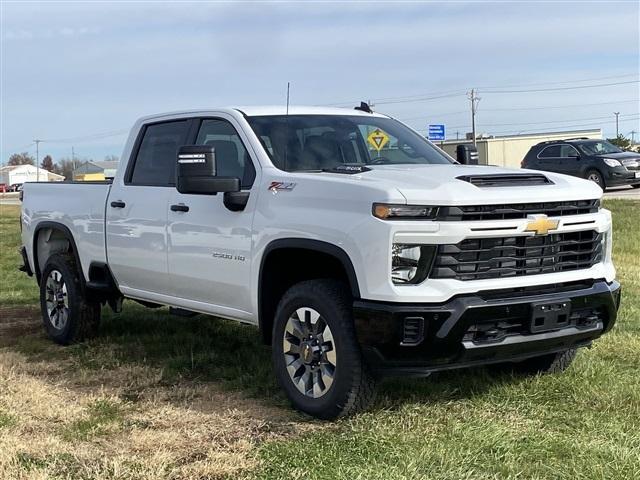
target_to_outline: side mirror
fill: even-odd
[[[183,146],[179,148],[177,161],[176,184],[176,188],[180,193],[214,195],[218,193],[235,192],[240,191],[241,183],[239,178],[231,177],[220,177],[216,176],[217,169],[216,160],[216,154],[214,146],[204,145],[196,145],[194,146]]]

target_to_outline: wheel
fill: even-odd
[[[354,329],[348,287],[340,282],[329,280],[311,280],[296,284],[285,293],[278,306],[273,327],[272,354],[275,373],[279,383],[295,408],[320,419],[331,419],[352,414],[368,407],[375,397],[377,383],[363,360]]]
[[[636,183],[638,184],[634,184],[633,183],[632,188],[640,188],[640,183]]]
[[[54,254],[48,260],[43,270],[40,285],[41,312],[45,329],[50,338],[57,343],[65,345],[89,338],[97,332],[100,319],[100,304],[86,301],[83,295],[79,277],[80,273],[73,256],[69,254]]]
[[[544,374],[551,374],[560,373],[566,370],[572,363],[577,353],[577,349],[570,349],[551,354],[530,358],[520,362],[498,365],[504,370],[508,370],[514,373],[529,375]]]
[[[600,188],[605,189],[605,183],[603,178],[600,172],[596,170],[589,170],[586,174],[586,179],[590,180],[597,184]]]

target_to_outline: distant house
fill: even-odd
[[[78,165],[78,166],[73,172],[73,181],[97,181],[114,178],[118,165],[119,161],[86,161]]]
[[[15,166],[9,165],[0,168],[0,184],[4,184],[9,187],[27,182],[35,182],[39,181],[44,182],[49,182],[62,181],[66,178],[63,176],[32,165],[19,165]]]

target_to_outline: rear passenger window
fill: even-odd
[[[153,124],[147,126],[134,163],[130,183],[140,185],[165,186],[171,186],[175,184],[175,172],[178,148],[186,143],[189,124],[189,120],[183,120]]]
[[[538,155],[540,159],[541,158],[557,158],[561,156],[560,153],[560,146],[558,145],[551,145],[553,146],[548,146],[544,148],[542,152]]]
[[[228,121],[220,119],[204,119],[201,124],[196,141],[196,145],[209,145],[214,147],[216,159],[217,176],[233,177],[240,178],[241,182],[242,188],[250,188],[254,182],[255,176],[255,169],[247,151],[234,127]]]
[[[576,149],[571,145],[566,145],[566,144],[561,146],[560,152],[560,156],[564,158],[574,157],[578,156],[578,153]]]

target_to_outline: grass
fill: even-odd
[[[40,331],[35,282],[17,271],[19,236],[16,207],[0,208],[0,478],[186,478],[333,478],[389,479],[422,478],[445,479],[551,478],[555,479],[640,478],[640,243],[638,238],[640,202],[609,200],[605,206],[614,212],[614,256],[623,290],[623,305],[615,329],[579,355],[571,368],[562,375],[527,378],[498,375],[483,369],[446,373],[423,379],[386,380],[372,410],[334,423],[318,423],[291,411],[272,378],[268,348],[262,346],[254,329],[202,315],[193,319],[170,316],[166,309],[150,310],[128,301],[122,314],[116,315],[104,310],[100,336],[88,342],[64,348],[51,344]]]

